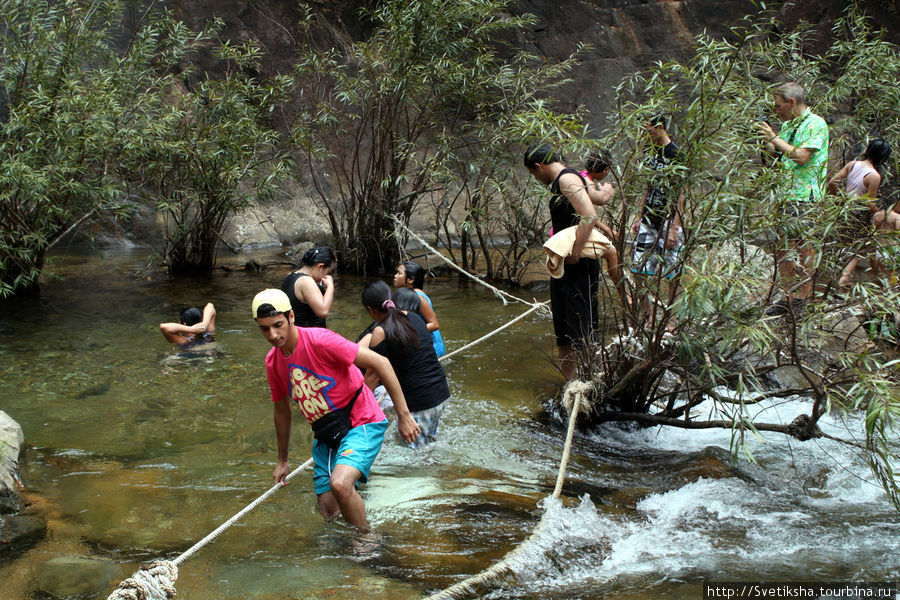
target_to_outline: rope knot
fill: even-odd
[[[572,414],[576,400],[582,403],[585,398],[593,389],[592,383],[578,380],[572,380],[567,383],[564,389],[562,403],[568,414]]]
[[[166,600],[176,597],[174,583],[178,576],[178,568],[174,562],[161,560],[142,567],[132,577],[125,580],[108,596],[107,600]]]

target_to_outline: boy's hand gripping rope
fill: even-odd
[[[439,258],[458,272],[489,289],[506,305],[508,302],[507,298],[528,305],[533,306],[535,303],[524,300],[491,285],[461,268],[430,245],[420,236],[404,225],[396,215],[391,216],[395,224],[397,229],[401,229],[420,243],[432,254]]]

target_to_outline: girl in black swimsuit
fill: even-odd
[[[284,280],[280,288],[289,296],[295,317],[295,324],[302,327],[326,327],[326,319],[334,301],[334,288],[331,274],[336,265],[335,255],[331,249],[325,246],[318,246],[307,251],[301,259],[301,268],[291,273]]]

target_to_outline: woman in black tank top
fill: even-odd
[[[334,253],[328,247],[320,246],[308,250],[301,259],[301,268],[289,274],[282,283],[281,288],[291,301],[295,324],[302,327],[326,327],[326,318],[334,301],[334,288],[331,274],[336,264]]]
[[[411,447],[418,447],[435,440],[439,424],[440,410],[434,410],[446,401],[450,395],[445,373],[435,353],[431,336],[422,317],[413,312],[406,313],[396,307],[391,299],[391,289],[384,281],[375,281],[366,286],[362,294],[363,304],[375,322],[372,332],[360,341],[360,345],[388,358],[399,382],[404,395],[410,401],[409,410],[423,433],[413,443],[404,442]],[[377,376],[367,373],[366,383],[373,387],[377,382]]]

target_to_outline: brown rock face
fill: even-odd
[[[567,57],[581,42],[590,45],[573,77],[575,81],[562,91],[562,108],[569,111],[581,105],[587,108],[591,126],[601,126],[614,96],[614,88],[624,75],[648,67],[655,61],[686,57],[690,54],[695,36],[704,31],[715,36],[726,36],[742,17],[758,10],[751,0],[584,0],[577,2],[557,2],[545,0],[522,0],[514,5],[514,12],[535,14],[539,22],[515,41],[519,46],[539,55],[560,59]],[[267,59],[261,67],[266,72],[289,70],[300,41],[297,25],[300,15],[295,2],[286,0],[219,2],[215,0],[179,0],[170,5],[190,26],[198,28],[209,18],[218,17],[224,21],[223,37],[234,40],[257,39],[267,54]],[[808,50],[814,53],[824,52],[831,44],[831,25],[850,7],[850,0],[799,1],[792,4],[770,1],[769,6],[779,8],[776,19],[788,30],[801,21],[812,23],[820,34]],[[359,8],[370,3],[359,1],[319,0],[311,3],[333,28],[336,38],[357,39],[367,36],[369,24],[360,17]],[[859,5],[896,41],[900,40],[900,0],[862,0]],[[214,74],[217,66],[208,58],[200,60],[200,66]]]
[[[593,2],[567,3],[565,8],[540,0],[530,0],[519,4],[521,10],[537,15],[541,23],[520,43],[524,48],[537,54],[560,59],[571,53],[579,42],[591,45],[575,75],[576,80],[568,89],[561,108],[568,111],[580,105],[587,107],[594,127],[600,125],[606,108],[612,105],[615,87],[626,74],[646,68],[656,61],[686,58],[691,52],[695,35],[705,30],[714,35],[724,35],[739,18],[755,10],[751,2],[744,0],[704,0],[692,2],[662,1],[645,2],[598,0]]]
[[[705,31],[712,36],[727,36],[745,15],[757,13],[757,7],[748,0],[592,0],[576,3],[566,3],[561,7],[544,0],[526,0],[519,3],[519,10],[537,15],[541,23],[520,41],[521,46],[537,54],[560,59],[570,54],[580,41],[591,45],[575,75],[576,81],[567,88],[562,108],[570,110],[580,105],[588,108],[590,124],[597,128],[605,122],[605,113],[613,103],[615,87],[625,74],[647,68],[656,61],[686,58],[691,54],[695,36]],[[807,50],[812,53],[823,53],[831,44],[833,22],[844,15],[852,2],[845,0],[799,1],[790,5],[774,2],[766,3],[771,7],[781,6],[776,18],[784,30],[793,29],[801,20],[813,24],[818,33],[816,41]],[[895,44],[900,38],[900,0],[874,1],[866,0],[859,3],[873,21],[886,29]]]

